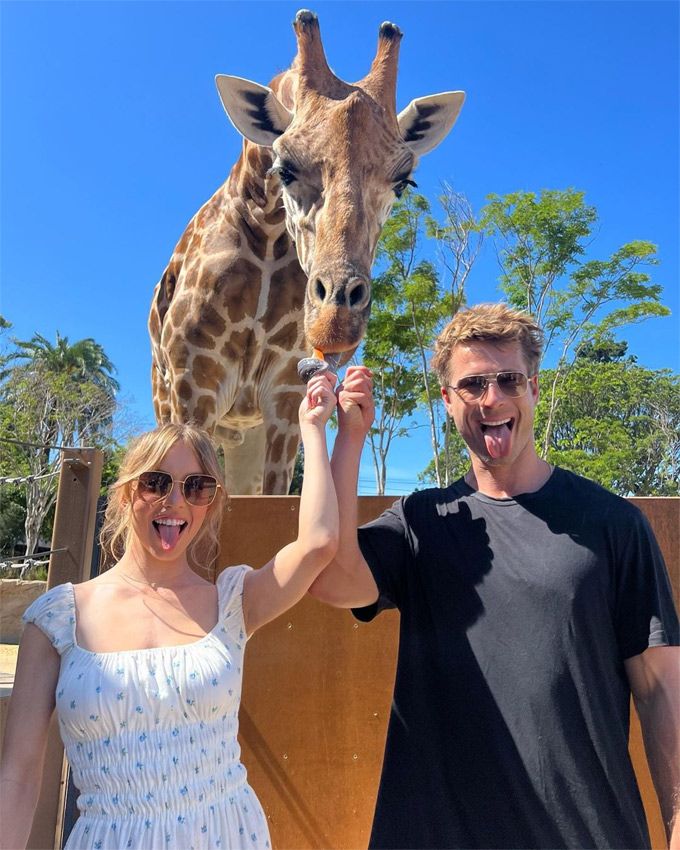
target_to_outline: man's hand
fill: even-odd
[[[347,370],[344,379],[337,389],[338,401],[338,418],[339,434],[360,438],[363,442],[373,422],[375,413],[373,395],[372,374],[366,366],[350,366]]]

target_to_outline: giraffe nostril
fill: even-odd
[[[355,306],[360,303],[364,300],[364,288],[363,284],[359,284],[350,292],[349,299],[349,303],[350,307]]]
[[[315,290],[317,297],[319,301],[324,302],[326,295],[326,289],[321,281],[318,277],[315,284]]]

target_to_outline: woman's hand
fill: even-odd
[[[306,395],[300,406],[299,413],[299,420],[301,425],[310,424],[322,427],[326,425],[336,406],[336,399],[334,389],[338,377],[330,370],[316,375],[308,382]]]

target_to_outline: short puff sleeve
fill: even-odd
[[[73,590],[71,583],[66,583],[54,587],[39,597],[27,608],[21,618],[25,624],[31,623],[37,626],[46,636],[60,655],[72,647],[75,642],[75,604]]]
[[[245,575],[254,568],[246,565],[226,567],[219,575],[216,583],[218,591],[219,609],[219,619],[222,626],[235,640],[247,640],[244,620],[243,601],[243,587]]]

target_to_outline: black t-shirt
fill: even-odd
[[[424,490],[398,501],[378,519],[359,530],[359,543],[377,583],[381,597],[375,605],[353,611],[360,620],[370,621],[382,608],[395,607],[401,612],[397,676],[371,842],[373,848],[619,848],[649,848],[646,822],[628,750],[630,692],[623,662],[651,646],[678,644],[678,620],[663,559],[646,520],[636,507],[582,477],[557,469],[539,491],[509,499],[493,499],[470,489],[461,479],[448,488]]]

